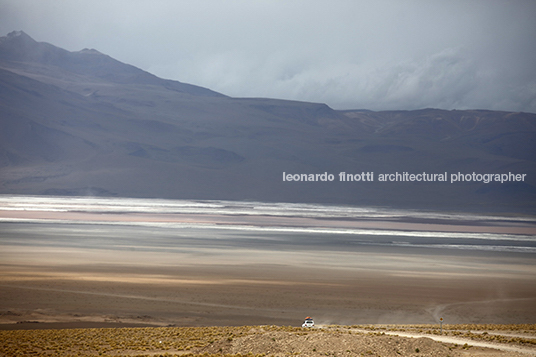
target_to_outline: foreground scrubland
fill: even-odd
[[[326,326],[321,328],[307,329],[292,327],[270,326],[216,327],[196,327],[114,328],[14,330],[0,331],[0,356],[207,356],[289,356],[293,355],[310,356],[445,356],[513,356],[534,355],[529,351],[536,346],[536,325],[444,325],[441,336],[453,336],[466,338],[470,343],[447,343],[420,336],[424,334],[439,335],[441,331],[437,325],[377,325],[373,326]],[[502,347],[519,348],[518,352],[478,347],[478,341],[493,342]],[[394,335],[398,333],[415,333],[415,337],[405,337]],[[476,347],[470,341],[475,341]]]

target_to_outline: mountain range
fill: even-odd
[[[263,98],[233,98],[199,86],[163,79],[92,49],[71,52],[33,39],[21,30],[0,38],[0,194],[74,195],[275,201],[286,202],[311,202],[425,209],[536,213],[536,114],[480,110],[451,110],[429,109],[401,111],[335,110],[325,104]],[[481,180],[451,182],[451,174],[525,174],[524,179],[485,183]],[[380,181],[380,174],[447,174],[447,181]],[[332,175],[333,181],[290,181],[283,178],[297,174]],[[352,174],[372,173],[373,181],[339,181],[341,172]]]

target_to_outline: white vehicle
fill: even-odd
[[[314,327],[314,322],[312,318],[310,317],[306,317],[306,318],[303,324],[302,323],[302,327]]]

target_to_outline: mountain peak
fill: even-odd
[[[10,43],[16,42],[29,43],[27,44],[33,43],[37,43],[35,40],[23,31],[13,31],[7,34],[7,36],[1,37],[0,38],[0,44],[3,43],[9,42]]]
[[[45,58],[50,57],[51,53],[56,52],[55,57],[59,51],[60,52],[64,51],[47,43],[34,41],[35,40],[23,31],[13,31],[0,38],[0,59],[11,61],[18,61],[16,62],[27,61],[37,62]]]
[[[22,37],[30,37],[23,31],[13,31],[7,34],[8,39],[9,38]]]
[[[81,50],[76,53],[85,54],[91,54],[104,55],[101,52],[95,49],[93,49],[85,48]]]

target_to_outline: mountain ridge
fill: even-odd
[[[162,79],[150,73],[131,65],[120,62],[94,49],[87,49],[71,52],[44,42],[38,42],[22,31],[14,31],[0,40],[0,60],[9,61],[14,65],[18,63],[47,65],[61,68],[79,75],[91,75],[113,83],[130,84],[143,84],[164,85],[170,89],[188,93],[192,91],[199,95],[218,96],[224,95],[198,86],[175,81]]]
[[[535,212],[535,190],[536,114],[475,110],[456,110],[426,109],[411,111],[334,110],[325,104],[265,98],[232,98],[205,88],[160,78],[94,50],[69,51],[35,41],[23,32],[0,37],[0,194],[92,194],[110,196],[253,200],[371,205],[414,208],[516,211]],[[281,173],[359,173],[368,171],[379,173],[402,172],[496,173],[511,172],[527,174],[527,181],[495,185],[473,182],[463,184],[411,182],[283,182]]]

